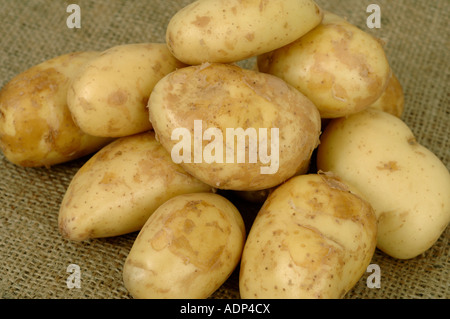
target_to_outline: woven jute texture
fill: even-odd
[[[79,243],[62,239],[57,228],[59,206],[72,177],[88,157],[50,168],[21,168],[10,163],[0,154],[0,297],[14,299],[42,298],[81,299],[114,299],[131,298],[123,285],[122,272],[124,262],[137,233],[111,238],[91,240]],[[323,8],[345,17],[357,26],[383,40],[391,66],[404,88],[406,107],[403,119],[411,128],[419,142],[435,153],[450,168],[450,123],[449,91],[449,46],[450,2],[446,0],[319,0],[318,4]],[[70,52],[89,50],[104,50],[119,44],[147,42],[164,42],[165,29],[172,15],[192,0],[80,0],[74,1],[28,0],[0,0],[0,87],[4,85],[17,74],[45,60]],[[410,260],[396,260],[377,250],[371,262],[381,269],[381,288],[368,288],[367,281],[371,273],[367,272],[345,298],[412,299],[449,298],[450,267],[449,254],[450,229],[448,226],[435,245],[422,255]],[[237,269],[228,280],[211,298],[239,298]],[[367,15],[366,8],[373,2],[381,7],[381,29],[369,29],[366,24]],[[66,10],[70,3],[77,3],[81,9],[81,29],[69,29],[65,23],[69,15]],[[67,280],[70,275],[66,268],[72,264],[78,265],[81,273],[81,288],[68,289]],[[239,202],[231,195],[249,227],[258,207]],[[251,67],[255,60],[242,61],[244,67]]]

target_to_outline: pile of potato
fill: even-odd
[[[323,11],[311,0],[259,1],[199,0],[178,11],[167,26],[166,43],[124,44],[102,52],[86,52],[67,54],[42,63],[15,77],[0,92],[0,146],[6,158],[17,165],[29,167],[52,166],[95,153],[74,176],[62,201],[59,216],[59,232],[67,239],[79,241],[140,231],[123,267],[124,286],[134,298],[206,298],[221,286],[240,264],[240,294],[242,298],[342,298],[364,274],[376,248],[395,258],[408,259],[418,256],[434,244],[450,221],[450,175],[446,167],[433,153],[417,143],[411,131],[400,118],[404,107],[402,87],[390,67],[381,42],[333,13]],[[172,159],[177,140],[173,134],[178,127],[194,134],[194,121],[200,122],[204,131],[225,133],[226,128],[279,128],[279,144],[277,149],[269,143],[268,153],[278,151],[277,169],[268,174],[261,174],[267,160],[223,162],[228,144],[209,135],[200,140],[192,138],[192,150],[181,155],[195,155],[195,145],[210,157],[176,163]],[[265,202],[247,235],[241,212],[216,190],[234,191],[245,199]],[[244,69],[236,63],[257,56],[257,70]],[[246,159],[251,149],[247,144]]]

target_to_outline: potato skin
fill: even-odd
[[[147,131],[152,128],[148,118],[148,111],[146,107],[150,94],[154,86],[163,76],[184,65],[174,58],[163,43],[137,43],[116,46],[102,52],[99,57],[90,61],[73,80],[67,95],[68,105],[75,121],[83,131],[95,136],[112,137],[123,137]]]
[[[323,16],[322,11],[313,0],[248,0],[244,1],[236,0],[223,0],[219,1],[199,0],[190,4],[175,14],[169,22],[166,33],[166,42],[173,55],[187,64],[194,65],[206,62],[215,63],[227,63],[240,61],[275,49],[285,45],[297,39],[319,24]]]
[[[331,121],[323,133],[317,155],[317,169],[331,172],[341,177],[344,182],[356,189],[374,208],[378,221],[378,248],[394,258],[405,259],[414,258],[429,249],[437,240],[450,222],[450,173],[443,163],[429,150],[417,142],[408,126],[400,119],[388,113],[371,109],[348,117]]]
[[[112,139],[91,136],[85,133],[74,123],[67,105],[67,92],[70,81],[84,64],[98,56],[100,52],[74,52],[53,58],[36,65],[16,76],[0,90],[0,148],[8,160],[17,165],[25,167],[48,167],[73,160],[94,152],[109,143]]]
[[[116,236],[140,230],[150,215],[162,204],[167,200],[180,194],[202,192],[211,192],[212,188],[189,175],[179,166],[172,162],[170,156],[156,140],[153,132],[146,132],[131,136],[120,138],[108,145],[97,153],[83,165],[73,178],[62,201],[58,218],[59,230],[63,237],[76,241],[80,241],[95,238]]]
[[[385,90],[377,101],[369,107],[381,110],[391,114],[399,118],[401,118],[403,114],[405,106],[404,105],[404,94],[402,86],[397,76],[393,72],[392,75],[388,82],[387,86]]]
[[[209,297],[212,293],[220,287],[231,274],[239,262],[245,239],[245,228],[241,215],[234,205],[222,196],[215,194],[199,193],[181,195],[173,198],[161,205],[148,220],[136,239],[125,262],[123,269],[123,279],[126,288],[134,298],[175,299],[200,299]]]
[[[319,299],[342,298],[356,283],[364,273],[372,258],[376,245],[376,218],[371,205],[354,194],[337,177],[323,174],[310,174],[293,177],[270,194],[257,216],[249,233],[242,256],[239,282],[240,294],[243,299]]]
[[[295,89],[280,79],[271,75],[243,69],[238,66],[214,63],[192,66],[177,70],[164,78],[156,85],[149,99],[150,120],[160,142],[170,154],[179,141],[172,139],[172,134],[176,128],[187,128],[192,138],[191,147],[191,154],[195,153],[194,128],[194,120],[202,120],[203,132],[210,128],[218,128],[223,136],[223,149],[227,148],[226,132],[228,128],[256,129],[267,129],[269,135],[272,128],[279,128],[279,164],[276,171],[271,174],[261,174],[261,168],[269,166],[258,159],[256,163],[249,163],[249,147],[246,148],[246,161],[242,163],[227,161],[223,152],[224,160],[210,163],[204,160],[196,164],[193,159],[190,164],[185,162],[180,163],[187,171],[200,180],[218,189],[241,190],[249,191],[266,189],[278,185],[302,170],[308,165],[313,151],[318,145],[321,125],[320,116],[315,105]],[[203,154],[210,141],[203,140]],[[272,138],[268,138],[269,150]],[[237,154],[237,142],[233,154]]]
[[[322,118],[336,118],[359,112],[367,108],[377,100],[384,91],[391,75],[391,71],[388,60],[382,46],[378,40],[345,20],[329,12],[325,12],[322,23],[302,37],[286,46],[262,55],[258,56],[258,67],[260,71],[276,75],[295,87],[309,98],[318,108]]]

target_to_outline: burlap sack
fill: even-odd
[[[130,298],[122,282],[122,266],[137,233],[114,238],[100,239],[80,243],[63,240],[57,230],[57,219],[60,202],[71,179],[87,158],[50,168],[27,169],[12,165],[0,154],[0,298]],[[317,0],[323,8],[345,17],[351,22],[385,41],[385,46],[392,68],[402,84],[405,92],[406,108],[403,119],[410,126],[420,142],[434,152],[449,168],[450,160],[449,120],[450,116],[448,81],[450,2],[446,0],[427,1],[423,0]],[[69,15],[65,10],[71,2],[44,0],[0,0],[0,86],[4,85],[15,75],[42,61],[69,52],[87,50],[103,50],[119,44],[142,42],[163,42],[166,26],[171,16],[191,0],[76,0],[81,9],[81,29],[69,29],[65,23]],[[449,243],[450,231],[448,227],[435,245],[424,254],[411,260],[402,261],[393,259],[378,251],[374,255],[372,263],[378,265],[381,271],[381,288],[369,288],[367,282],[371,273],[366,273],[346,298],[449,298]],[[237,270],[211,298],[239,298]],[[382,11],[381,29],[369,29],[366,24],[366,7],[372,3],[378,4]],[[68,288],[67,281],[71,273],[67,271],[70,264],[78,265],[81,275],[79,288]],[[259,208],[236,202],[249,224]],[[252,67],[253,59],[241,64]]]

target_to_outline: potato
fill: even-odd
[[[136,239],[125,262],[123,269],[123,279],[126,288],[134,298],[181,299],[196,299],[207,298],[224,283],[239,263],[245,239],[245,229],[243,220],[239,212],[233,204],[218,194],[198,193],[180,195],[169,200],[158,208],[148,220]]]
[[[377,109],[384,111],[400,118],[404,111],[404,95],[402,86],[398,78],[392,72],[392,75],[388,82],[386,89],[378,100],[369,107]]]
[[[378,220],[378,248],[393,257],[403,259],[413,258],[424,252],[432,246],[446,228],[450,220],[450,174],[445,165],[429,150],[418,143],[407,125],[400,119],[390,114],[377,110],[368,110],[345,118],[333,120],[327,127],[323,134],[317,155],[317,169],[331,172],[341,177],[344,182],[353,187],[373,206]]]
[[[113,137],[123,137],[151,130],[151,124],[148,119],[148,111],[146,107],[149,96],[155,84],[164,76],[179,67],[184,66],[171,55],[164,43],[138,43],[115,46],[101,53],[99,57],[90,61],[78,75],[74,78],[67,95],[69,108],[75,121],[83,131],[94,136]]]
[[[153,131],[117,139],[94,155],[74,176],[69,186],[61,204],[58,221],[60,233],[67,239],[79,241],[94,238],[116,236],[140,230],[151,214],[162,204],[169,199],[179,194],[212,191],[212,188],[190,176],[180,167],[172,162],[170,156],[165,150],[155,139]]]
[[[318,144],[320,131],[320,116],[318,110],[310,101],[294,88],[274,76],[240,68],[234,65],[206,63],[198,66],[192,66],[177,70],[162,79],[155,87],[149,99],[150,120],[160,142],[172,156],[172,159],[201,181],[219,189],[246,191],[262,190],[276,186],[294,175],[308,164],[312,153]]]
[[[62,55],[36,65],[16,76],[0,90],[0,148],[9,161],[19,166],[32,167],[50,166],[70,161],[94,152],[106,145],[111,139],[95,137],[86,134],[74,123],[67,105],[67,92],[70,81],[84,64],[98,56],[99,52],[76,52]]]
[[[357,282],[365,272],[375,251],[377,226],[375,214],[370,204],[349,191],[348,187],[335,177],[321,174],[311,174],[294,177],[271,193],[256,217],[247,238],[242,257],[239,282],[240,295],[244,299],[277,299],[342,298]]]
[[[288,0],[284,1],[252,0],[243,1],[239,0],[199,0],[190,4],[178,12],[171,18],[166,31],[166,41],[170,50],[174,56],[187,64],[194,65],[206,62],[215,63],[226,63],[240,61],[275,49],[285,45],[297,39],[319,24],[324,14],[313,0]]]
[[[293,43],[258,57],[258,67],[260,71],[276,75],[295,87],[309,98],[318,108],[322,118],[334,118],[346,116],[366,109],[378,99],[384,91],[391,75],[391,70],[384,49],[377,39],[341,18],[327,11],[321,24]]]

